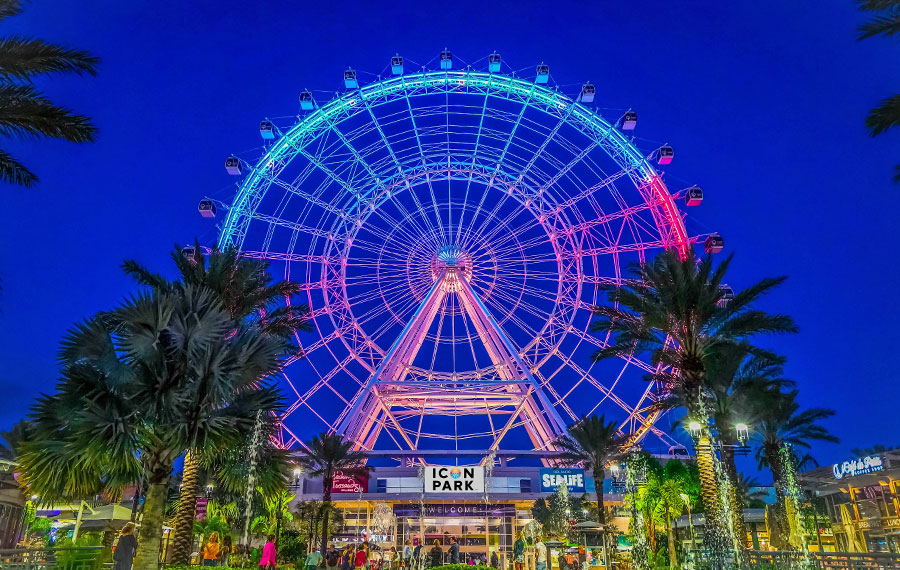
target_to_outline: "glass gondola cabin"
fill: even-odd
[[[196,250],[194,246],[184,246],[181,251],[183,257],[191,261],[195,261]]]
[[[687,206],[698,206],[702,203],[703,197],[703,192],[701,188],[697,186],[693,186],[686,191],[685,200]]]
[[[582,103],[592,103],[594,99],[596,90],[595,86],[589,83],[583,85],[580,98]]]
[[[272,122],[263,120],[260,124],[259,127],[260,134],[263,139],[270,140],[276,138],[276,134],[274,125]]]
[[[214,218],[217,212],[215,204],[210,200],[201,200],[198,206],[198,210],[201,216],[207,218]]]
[[[397,76],[402,75],[404,70],[403,67],[403,58],[399,55],[391,58],[391,67],[393,75]]]
[[[501,57],[499,53],[493,53],[489,55],[489,72],[494,73],[500,72],[501,64]]]
[[[240,159],[236,157],[232,156],[227,158],[225,163],[226,171],[231,175],[241,175],[242,171],[242,167]]]
[[[670,145],[665,145],[660,147],[658,151],[657,163],[660,165],[667,165],[671,163],[673,159],[674,155],[674,150]]]
[[[449,50],[445,50],[440,53],[440,66],[441,70],[448,70],[452,69],[452,54]]]
[[[299,99],[301,110],[308,111],[313,110],[314,104],[312,93],[308,91],[305,91],[300,93]]]
[[[536,67],[536,74],[535,83],[540,84],[546,84],[549,79],[549,65],[542,64]]]
[[[622,117],[621,122],[621,126],[622,130],[634,130],[636,126],[637,119],[637,115],[635,112],[628,110]]]
[[[348,69],[344,72],[343,76],[346,89],[354,89],[358,87],[357,74],[355,70]]]
[[[734,292],[732,288],[726,284],[722,284],[719,288],[721,296],[717,303],[718,307],[723,307],[728,305],[734,297]]]
[[[724,247],[724,241],[722,237],[718,235],[710,235],[705,239],[704,244],[704,248],[706,252],[711,254],[720,252]]]

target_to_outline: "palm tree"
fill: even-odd
[[[872,13],[871,19],[859,26],[857,40],[862,40],[881,35],[882,36],[892,37],[900,33],[900,0],[858,0],[859,8],[864,11]],[[878,135],[900,124],[900,93],[882,100],[879,105],[870,111],[865,121],[865,125],[873,137]],[[900,163],[895,168],[894,182],[900,182]]]
[[[766,278],[728,298],[722,282],[734,256],[729,256],[715,267],[710,254],[698,262],[691,249],[682,257],[677,250],[668,249],[651,262],[631,265],[631,277],[623,279],[619,285],[601,286],[608,291],[609,304],[596,306],[593,312],[599,317],[593,325],[594,332],[607,332],[614,336],[611,343],[594,354],[595,360],[613,357],[629,358],[634,354],[649,353],[653,365],[661,365],[659,372],[648,374],[647,379],[659,382],[663,389],[659,406],[682,405],[686,407],[690,421],[700,425],[697,441],[697,461],[703,487],[703,500],[707,519],[706,528],[711,531],[719,526],[720,509],[715,473],[715,438],[709,427],[712,397],[706,375],[706,363],[712,352],[726,346],[739,346],[751,354],[769,354],[748,342],[754,335],[797,331],[794,322],[788,315],[771,314],[752,308],[762,295],[782,284],[787,277]]]
[[[686,498],[690,499],[691,481],[691,472],[685,464],[677,460],[671,460],[661,467],[657,464],[648,469],[648,474],[646,482],[642,484],[639,494],[639,499],[646,514],[655,522],[665,526],[667,534],[667,545],[670,569],[678,568],[674,531],[672,523],[673,519],[679,517],[688,505]]]
[[[70,73],[95,75],[99,59],[85,51],[69,49],[37,39],[18,36],[0,38],[0,134],[9,137],[45,137],[58,138],[77,143],[93,142],[96,129],[88,117],[74,113],[69,109],[56,105],[41,93],[32,82],[36,76],[53,73]],[[0,150],[0,178],[9,183],[30,187],[39,181],[38,176],[5,151]],[[0,21],[21,13],[23,9],[23,0],[0,0]]]
[[[126,260],[122,266],[124,271],[138,283],[163,291],[180,294],[186,286],[202,287],[212,291],[234,322],[234,328],[249,323],[269,334],[280,335],[290,340],[298,331],[312,330],[308,320],[308,306],[284,304],[286,300],[299,291],[299,284],[289,281],[271,282],[267,261],[247,258],[235,247],[211,250],[208,256],[203,254],[199,242],[195,240],[193,255],[184,255],[184,248],[176,244],[170,255],[180,275],[180,280],[172,281],[150,270],[134,260]],[[199,490],[200,454],[198,449],[189,449],[185,456],[178,512],[175,518],[172,542],[172,563],[189,565],[192,548],[196,501]]]
[[[812,441],[840,442],[838,438],[828,432],[820,422],[834,415],[834,410],[819,408],[812,408],[801,411],[797,398],[797,390],[787,392],[771,394],[767,399],[763,414],[754,432],[760,441],[755,454],[760,468],[768,467],[772,473],[776,494],[776,524],[781,535],[787,537],[788,519],[787,490],[788,482],[796,468],[804,463],[814,461],[808,453],[801,456],[797,455],[799,449],[810,449]]]
[[[318,436],[314,436],[300,451],[299,462],[310,477],[322,477],[323,483],[323,505],[321,543],[323,557],[326,551],[328,536],[328,523],[331,504],[331,490],[335,475],[339,472],[351,477],[368,475],[370,468],[365,465],[367,457],[363,451],[353,449],[354,443],[337,434],[323,433]]]
[[[175,460],[189,448],[215,452],[231,448],[253,427],[259,410],[275,410],[281,405],[278,391],[265,381],[278,371],[289,349],[283,339],[249,327],[234,328],[230,315],[221,309],[211,293],[189,285],[180,294],[156,292],[136,295],[114,309],[76,326],[64,339],[60,352],[62,375],[55,394],[41,397],[32,410],[33,436],[23,446],[19,461],[25,468],[27,486],[45,502],[66,494],[78,495],[101,484],[114,489],[143,476],[147,484],[140,543],[134,565],[136,570],[157,569],[166,496]]]
[[[620,457],[625,440],[620,436],[618,427],[615,422],[607,422],[604,416],[593,415],[584,418],[578,423],[569,427],[568,434],[558,439],[557,446],[561,451],[559,457],[568,464],[582,464],[584,468],[593,472],[597,502],[599,523],[605,525],[606,521],[603,492],[603,486],[606,465]]]
[[[706,366],[707,383],[712,394],[713,422],[721,448],[721,458],[725,473],[728,478],[728,500],[732,517],[732,528],[742,547],[746,546],[746,533],[743,517],[743,510],[746,505],[740,494],[741,477],[737,469],[735,458],[735,448],[747,440],[740,440],[746,436],[737,432],[738,425],[752,426],[759,420],[767,402],[766,394],[793,386],[793,382],[782,377],[784,358],[768,355],[757,355],[750,353],[742,346],[726,345],[713,351],[707,359]]]

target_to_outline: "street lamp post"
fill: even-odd
[[[283,515],[283,504],[284,492],[279,492],[278,505],[276,512],[275,548],[277,553],[279,547],[280,537],[280,533],[282,525]],[[299,468],[295,468],[292,473],[292,477],[291,481],[287,486],[288,489],[293,489],[297,488],[302,470]]]

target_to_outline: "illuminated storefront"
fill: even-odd
[[[866,456],[823,467],[801,474],[800,479],[804,487],[824,502],[833,533],[835,548],[839,551],[862,552],[885,552],[900,553],[900,450],[893,450]]]

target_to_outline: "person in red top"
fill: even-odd
[[[367,563],[368,555],[368,550],[367,545],[361,544],[356,554],[354,565],[356,569],[365,568]]]

